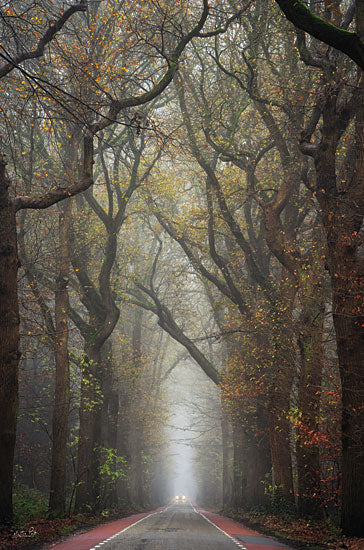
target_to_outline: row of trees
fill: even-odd
[[[12,163],[8,170],[15,180],[20,180],[25,188],[10,192],[10,181],[5,172],[6,161],[3,156],[1,167],[1,286],[2,290],[1,313],[2,324],[1,347],[1,483],[5,494],[1,507],[1,521],[12,519],[12,469],[18,404],[19,322],[17,288],[18,252],[16,240],[15,218],[16,212],[30,209],[43,209],[88,189],[93,182],[94,137],[117,121],[118,114],[123,113],[124,126],[139,128],[142,123],[137,112],[129,114],[128,109],[148,103],[158,97],[171,81],[178,67],[178,60],[187,44],[200,33],[205,25],[213,32],[217,18],[210,11],[207,0],[195,8],[183,3],[146,5],[126,2],[115,6],[113,2],[96,3],[89,7],[85,1],[77,4],[60,14],[61,4],[53,3],[20,2],[3,5],[3,42],[7,44],[2,55],[4,62],[1,72],[5,85],[3,92],[3,150],[9,152]],[[93,287],[84,266],[74,268],[86,293],[84,300],[89,315],[86,323],[76,311],[85,345],[87,367],[81,392],[81,410],[79,444],[79,468],[86,468],[76,498],[78,507],[93,506],[88,500],[91,496],[92,466],[84,466],[83,458],[88,461],[93,449],[97,417],[102,409],[95,404],[96,374],[102,348],[115,327],[119,314],[110,287],[111,270],[115,261],[117,233],[124,219],[125,206],[137,182],[135,173],[127,190],[118,192],[118,212],[114,217],[111,191],[108,213],[100,207],[102,221],[108,231],[106,256],[99,274],[98,288]],[[53,458],[55,464],[52,476],[51,509],[56,512],[64,498],[64,463],[67,428],[68,391],[67,288],[72,251],[69,244],[71,209],[69,200],[60,218],[60,245],[54,322],[52,327],[48,301],[38,294],[36,282],[32,283],[37,295],[38,305],[53,332],[56,358],[56,402],[53,425],[55,440]],[[72,23],[64,33],[60,33],[72,16]],[[76,12],[86,13],[83,18],[73,17]],[[46,54],[47,45],[52,41],[54,47]],[[55,182],[49,189],[48,180]]]
[[[16,277],[19,268],[14,214],[19,211],[18,240],[21,268],[23,374],[42,367],[38,358],[43,352],[54,356],[54,374],[48,373],[54,393],[49,507],[52,514],[64,513],[67,489],[74,487],[77,512],[131,500],[142,505],[152,497],[144,492],[154,484],[154,501],[164,499],[155,482],[168,470],[165,460],[149,460],[162,446],[156,426],[162,425],[161,387],[181,358],[174,353],[166,361],[166,348],[156,342],[154,355],[150,330],[155,318],[160,328],[153,337],[161,340],[163,331],[182,346],[221,392],[222,493],[224,505],[238,507],[267,506],[270,499],[303,515],[331,514],[340,506],[342,526],[347,534],[362,535],[360,511],[364,504],[362,343],[363,339],[363,91],[362,74],[346,56],[327,46],[290,27],[278,9],[267,10],[264,1],[247,6],[204,2],[201,8],[184,3],[105,3],[80,4],[59,15],[57,10],[47,32],[43,32],[47,14],[31,1],[26,15],[21,11],[24,1],[4,7],[4,36],[13,41],[4,62],[3,149],[8,153],[8,176],[3,158],[0,176],[2,208],[1,289],[2,462],[0,469],[6,493],[1,512],[2,521],[11,519],[12,464],[17,414],[18,315]],[[343,2],[324,7],[321,19],[313,17],[313,34],[320,39],[342,33],[361,50],[363,7]],[[302,2],[278,2],[295,23],[296,8],[312,15]],[[77,427],[75,468],[71,476],[72,453],[67,456],[67,443]],[[62,201],[61,206],[43,215],[27,215],[28,209],[44,209]],[[338,40],[335,44],[360,65],[360,59]],[[35,43],[36,47],[24,42],[24,30]],[[24,386],[24,399],[29,399],[30,386]],[[177,63],[186,47],[183,65]]]

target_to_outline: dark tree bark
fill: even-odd
[[[119,413],[121,420],[118,424],[118,442],[117,447],[119,456],[123,457],[125,461],[125,470],[126,476],[119,479],[117,483],[117,490],[118,500],[122,506],[126,506],[131,501],[130,486],[129,482],[130,476],[130,464],[131,460],[130,449],[130,435],[132,427],[130,416],[130,410],[131,406],[130,401],[130,392],[124,380],[119,392]]]
[[[130,433],[131,463],[131,492],[132,502],[138,506],[144,506],[146,499],[144,483],[143,445],[143,425],[139,418],[135,418],[132,424]],[[132,359],[133,369],[136,375],[141,369],[142,351],[141,347],[142,339],[142,328],[143,310],[140,308],[136,308],[133,322],[132,341]]]
[[[80,411],[79,415],[80,421],[77,470],[77,484],[75,506],[77,513],[97,509],[98,502],[97,486],[99,482],[98,462],[98,452],[96,447],[99,442],[98,431],[103,399],[101,378],[102,372],[102,347],[111,334],[118,320],[119,312],[115,305],[111,304],[103,319],[94,319],[94,323],[85,334],[86,338],[85,357],[82,370],[81,395]]]
[[[364,45],[362,33],[351,32],[336,26],[313,13],[302,0],[275,0],[288,19],[298,28],[342,52],[349,56],[363,71],[364,69]],[[356,8],[357,16],[362,16],[363,7],[361,0],[356,0]]]
[[[243,429],[240,422],[233,420],[233,496],[233,500],[234,508],[241,509],[244,507],[244,473],[245,469],[244,452],[244,438]]]
[[[98,478],[98,474],[95,470],[95,436],[97,417],[101,410],[101,394],[97,376],[97,369],[101,361],[101,357],[100,348],[91,345],[86,351],[82,365],[81,402],[80,401],[79,419],[80,423],[77,459],[77,482],[75,506],[76,513],[89,512],[96,508],[94,489],[94,485]]]
[[[283,505],[287,504],[293,508],[295,504],[293,483],[291,437],[291,426],[289,418],[291,406],[291,394],[294,375],[293,363],[294,363],[292,323],[292,314],[295,286],[289,283],[281,290],[285,295],[280,309],[276,310],[272,328],[274,352],[274,364],[270,373],[269,396],[269,432],[272,463],[274,497],[278,502],[282,501]]]
[[[325,229],[328,251],[328,265],[331,278],[334,322],[342,387],[342,438],[343,448],[342,471],[342,527],[346,535],[363,536],[364,528],[361,511],[364,507],[364,417],[363,413],[364,393],[364,375],[363,368],[364,346],[364,266],[362,258],[362,240],[361,231],[364,213],[364,88],[361,82],[356,106],[355,159],[352,172],[344,185],[338,186],[336,174],[336,155],[339,139],[343,131],[343,121],[348,114],[339,110],[336,97],[332,95],[328,98],[323,114],[322,143],[315,159],[317,175],[317,197],[321,207],[323,224]]]
[[[100,431],[100,444],[108,449],[117,450],[117,436],[119,416],[119,406],[118,383],[115,377],[115,366],[112,359],[112,345],[109,339],[103,349],[102,364],[102,372],[101,389],[103,397],[102,409],[100,417],[101,422]],[[114,482],[107,483],[106,487],[101,487],[102,500],[101,505],[105,509],[116,508],[118,504],[117,487],[116,477]],[[121,466],[114,462],[115,475],[118,474],[117,469]]]
[[[65,514],[66,467],[68,434],[68,425],[70,398],[70,380],[68,350],[68,282],[70,262],[69,247],[69,238],[72,210],[72,201],[67,201],[59,217],[59,223],[58,274],[56,283],[55,302],[55,363],[56,369],[55,392],[55,402],[52,423],[52,452],[49,512],[54,516]]]
[[[294,507],[294,499],[290,442],[290,423],[286,416],[290,406],[290,400],[273,394],[271,403],[269,409],[269,422],[270,444],[273,475],[273,485],[274,497],[277,503],[282,501],[283,506],[286,501]],[[285,382],[281,376],[278,382]],[[285,450],[282,454],[283,448]]]
[[[256,410],[253,431],[249,438],[249,442],[246,449],[247,457],[246,483],[244,499],[246,509],[253,509],[256,507],[267,507],[269,497],[266,493],[266,487],[267,475],[269,476],[272,470],[272,465],[269,434],[266,428],[269,424],[267,405],[264,399],[258,397],[255,406]]]
[[[4,158],[0,156],[0,485],[2,489],[2,496],[0,500],[0,523],[12,523],[12,480],[14,449],[16,437],[16,430],[18,407],[18,379],[19,345],[19,314],[17,280],[18,262],[15,213],[14,205],[9,196],[10,183],[6,176],[5,168],[6,164]]]
[[[321,273],[323,269],[319,244],[315,243],[318,249],[318,253],[315,257],[316,269],[310,270],[310,275],[304,282],[305,287],[302,298],[302,310],[298,345],[300,353],[300,368],[298,384],[298,409],[300,414],[296,445],[298,496],[297,502],[298,512],[304,517],[311,517],[322,518],[323,512],[321,495],[320,452],[318,441],[319,429],[322,374],[323,360],[323,327],[325,311],[324,296],[322,287],[323,277]]]
[[[222,448],[222,502],[224,510],[230,507],[232,501],[229,462],[230,464],[230,434],[229,425],[227,417],[223,410],[221,420]]]

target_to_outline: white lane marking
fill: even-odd
[[[134,526],[148,518],[154,515],[156,515],[165,511],[173,505],[171,504],[161,510],[157,512],[154,512],[150,514],[131,524],[125,528],[109,537],[96,545],[90,548],[89,550],[95,550],[105,544],[126,531],[130,528]]]
[[[199,514],[202,517],[213,526],[224,534],[234,542],[237,546],[243,550],[247,550],[248,549],[233,537],[215,524],[209,519],[201,512],[198,512],[192,503],[190,503],[195,513]]]

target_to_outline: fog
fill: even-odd
[[[169,447],[172,456],[173,490],[173,495],[184,495],[189,498],[194,500],[197,493],[194,448],[193,444],[198,438],[198,432],[194,429],[195,423],[195,413],[192,407],[193,402],[197,395],[196,390],[197,384],[201,384],[201,376],[196,375],[196,367],[189,361],[185,361],[173,375],[167,386],[169,407],[171,411],[170,423],[167,429],[168,438],[170,442]]]
[[[364,14],[359,2],[287,2],[207,0],[124,2],[101,1],[15,0],[0,3],[0,481],[4,494],[0,504],[0,523],[21,525],[33,518],[120,514],[156,509],[179,494],[217,510],[327,520],[348,535],[363,535],[361,510],[364,506],[363,262],[364,132],[363,44]],[[298,30],[284,16],[287,7],[307,10],[308,24]],[[342,35],[349,42],[342,52]]]

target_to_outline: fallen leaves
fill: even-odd
[[[228,515],[266,534],[280,538],[295,545],[300,548],[321,548],[327,550],[364,550],[364,538],[348,538],[339,534],[339,529],[329,521],[315,521],[302,519],[291,519],[270,514],[256,513],[245,513],[241,512]]]

